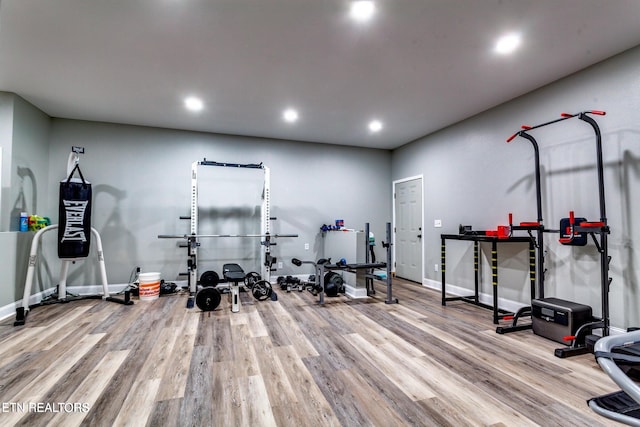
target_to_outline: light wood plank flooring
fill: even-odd
[[[169,296],[128,307],[95,299],[37,308],[30,313],[25,327],[12,327],[13,318],[0,321],[0,425],[175,426],[529,426],[590,426],[613,425],[589,410],[585,400],[617,389],[589,355],[560,360],[552,355],[557,344],[526,331],[498,336],[489,311],[459,301],[440,306],[440,293],[409,282],[394,281],[394,294],[401,304],[385,305],[384,284],[377,284],[377,297],[365,299],[327,298],[323,307],[311,293],[278,291],[278,301],[254,301],[249,294],[241,293],[241,313],[232,313],[226,295],[217,311],[205,313],[185,308],[187,295]]]

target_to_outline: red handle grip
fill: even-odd
[[[574,225],[575,223],[574,211],[570,211],[569,214],[569,221],[571,225]]]
[[[590,227],[594,228],[605,227],[607,223],[603,222],[591,222],[587,221],[585,222],[581,222],[579,225],[579,226],[584,227]]]
[[[540,223],[538,222],[520,222],[520,226],[527,227],[539,227],[540,225]]]
[[[606,113],[605,111],[595,110],[590,110],[592,111],[588,111],[588,113],[595,114],[595,115],[599,115],[603,116],[607,114]]]
[[[506,142],[508,143],[512,141],[518,134],[516,134],[518,133],[514,134],[507,139]]]
[[[511,226],[513,222],[512,220],[513,216],[512,213],[509,213],[508,215],[509,221],[509,225]]]
[[[574,115],[573,114],[565,113],[561,113],[562,118],[563,117],[568,118],[574,117]]]

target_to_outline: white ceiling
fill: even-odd
[[[348,18],[348,0],[0,0],[0,90],[18,94],[53,117],[144,125],[189,130],[392,149],[568,75],[640,44],[640,0],[376,0],[377,13],[369,23],[357,23]],[[512,30],[522,33],[522,48],[509,57],[492,52],[497,37]],[[202,98],[206,108],[196,115],[183,109],[183,97],[194,94]],[[280,116],[287,106],[298,109],[301,118],[294,124],[285,123]],[[383,130],[372,135],[366,124],[374,117],[384,123]]]

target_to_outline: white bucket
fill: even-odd
[[[158,299],[160,294],[160,288],[161,274],[158,272],[150,272],[148,273],[143,273],[139,274],[139,299],[144,301],[148,301]]]

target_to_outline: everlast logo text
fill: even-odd
[[[63,200],[66,214],[66,223],[63,236],[61,240],[62,242],[67,241],[72,241],[87,242],[84,230],[84,222],[85,212],[88,202],[89,201],[73,201]]]

